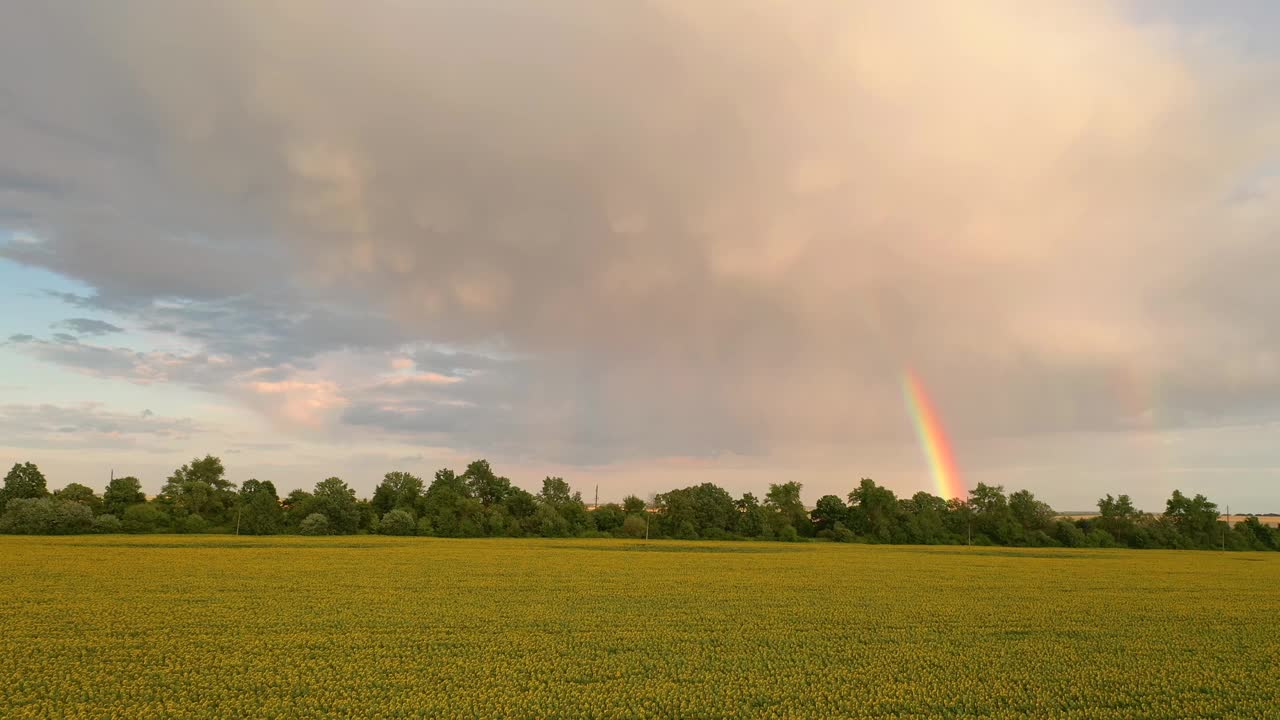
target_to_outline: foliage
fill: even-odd
[[[218,524],[224,524],[229,521],[228,513],[235,504],[236,494],[234,485],[225,479],[225,469],[220,459],[210,454],[179,467],[167,480],[155,500],[158,506],[174,518],[179,527],[183,527],[183,519],[190,515],[200,515],[202,520]]]
[[[379,529],[382,534],[391,535],[413,535],[415,531],[415,521],[413,516],[409,511],[402,509],[393,509],[382,516]]]
[[[360,515],[354,490],[338,477],[331,477],[317,483],[308,502],[309,515],[320,514],[326,518],[328,531],[334,534],[354,534],[358,527]]]
[[[395,471],[387,473],[382,481],[376,488],[370,501],[374,512],[380,517],[395,509],[401,509],[414,513],[422,497],[424,486],[421,478],[406,472]]]
[[[330,526],[328,518],[323,513],[312,513],[305,518],[300,524],[299,529],[300,534],[313,536],[330,534]]]
[[[28,498],[11,499],[6,505],[4,511],[0,518],[0,533],[59,535],[84,533],[92,530],[94,517],[88,506],[80,503],[46,497]]]
[[[13,500],[42,498],[48,494],[46,479],[37,466],[29,461],[25,463],[15,463],[5,477],[3,483],[0,487],[0,511],[4,510],[8,502]]]
[[[281,532],[284,526],[284,511],[273,482],[250,479],[243,483],[238,493],[237,506],[238,517],[237,522],[238,532],[249,535],[269,535]]]
[[[123,513],[122,521],[123,531],[130,533],[148,533],[169,527],[170,517],[153,503],[145,502],[129,506]]]
[[[73,502],[81,504],[88,508],[94,516],[102,511],[102,501],[92,488],[78,483],[70,483],[61,489],[54,492],[53,497],[58,500],[66,502]]]
[[[102,498],[104,511],[122,519],[125,511],[128,507],[146,501],[146,497],[141,488],[141,483],[137,478],[130,476],[112,478],[104,492]]]

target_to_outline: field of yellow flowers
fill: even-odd
[[[1245,553],[1034,550],[856,546],[828,544],[635,542],[603,540],[447,540],[379,537],[245,538],[222,536],[0,537],[0,688],[0,718],[717,718],[722,717],[811,718],[1171,718],[1276,717],[1280,686],[1280,555]]]

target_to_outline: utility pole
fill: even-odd
[[[599,497],[598,493],[599,487],[596,483],[595,488],[594,507],[597,511],[599,508]]]
[[[237,504],[237,515],[235,533],[238,537],[240,524],[241,514],[241,507]]]
[[[1231,514],[1229,504],[1226,506],[1227,516],[1227,521],[1222,533],[1222,551],[1225,552],[1225,539],[1226,533],[1230,528]]]

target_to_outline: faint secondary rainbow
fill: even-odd
[[[960,479],[950,445],[939,417],[918,376],[912,370],[905,370],[903,378],[904,398],[913,421],[922,450],[926,456],[938,495],[946,499],[966,497],[966,490]]]

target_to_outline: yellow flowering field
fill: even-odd
[[[0,684],[0,717],[7,718],[802,718],[1275,718],[1280,696],[1280,555],[1255,553],[1034,550],[759,543],[699,543],[592,540],[456,540],[374,537],[89,536],[85,537],[0,537]]]

